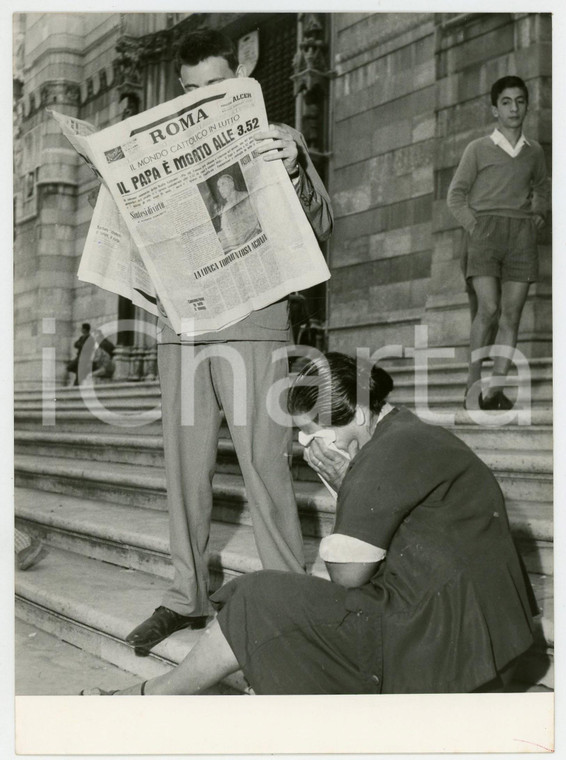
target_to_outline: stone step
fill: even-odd
[[[56,386],[55,395],[63,401],[75,399],[94,394],[101,398],[120,398],[151,397],[159,394],[159,380],[136,382],[111,382],[93,386]],[[431,360],[427,366],[427,373],[431,380],[465,385],[468,365],[462,362]],[[406,358],[399,360],[382,362],[382,366],[391,374],[397,387],[415,386],[416,382],[414,358]],[[532,384],[552,382],[553,376],[553,364],[551,358],[536,358],[528,360]],[[15,391],[15,403],[39,402],[43,396],[41,388]],[[484,376],[489,377],[491,370],[491,362],[487,361],[484,364]],[[516,376],[516,371],[512,369],[509,377]],[[419,366],[418,377],[422,377],[422,371]]]
[[[496,448],[484,448],[474,447],[478,457],[484,461],[493,472],[508,499],[552,502],[553,470],[553,457],[551,452],[542,450],[527,450],[521,449],[507,450]],[[297,446],[293,451],[293,476],[295,481],[309,481],[316,482],[318,477],[314,471],[304,462],[301,448]],[[225,453],[225,459],[231,450],[229,441],[223,441],[219,447],[219,454]],[[219,461],[223,461],[222,456]]]
[[[425,375],[420,368],[417,372],[411,359],[400,365],[386,367],[393,377],[394,390],[391,398],[397,403],[414,404],[416,398],[423,398],[424,388],[432,405],[461,405],[467,374],[467,365],[450,363],[444,365],[430,364]],[[110,410],[120,406],[127,407],[152,408],[160,403],[160,389],[158,380],[145,383],[113,383],[76,387],[58,387],[46,395],[55,400],[56,408],[61,411],[83,409],[95,399]],[[552,364],[546,360],[533,360],[530,364],[529,376],[520,379],[521,387],[530,384],[534,404],[552,401]],[[27,410],[41,411],[43,402],[43,394],[41,389],[15,392],[15,409],[19,411]],[[508,396],[515,398],[517,374],[509,375]],[[489,378],[490,372],[488,368],[483,375]]]
[[[45,432],[24,430],[15,432],[15,454],[38,458],[56,457],[79,461],[83,460],[164,468],[163,441],[161,436],[127,436],[114,434]],[[515,472],[524,477],[533,472],[539,477],[546,475],[552,479],[552,455],[541,446],[544,439],[543,431],[538,435],[531,428],[523,441],[520,434],[513,431],[500,431],[483,434],[480,428],[460,437],[466,438],[479,455],[494,471],[496,475],[508,480]],[[239,474],[240,470],[233,444],[230,438],[221,437],[218,442],[217,471],[230,474]],[[296,441],[293,446],[292,466],[294,479],[317,482],[317,474],[304,462],[302,447]],[[530,446],[528,450],[514,449],[511,445],[514,441],[515,445]],[[491,437],[499,440],[500,446],[496,447]],[[481,447],[482,442],[487,444],[486,448]],[[223,432],[228,435],[226,427]]]
[[[26,532],[57,548],[134,570],[146,572],[171,580],[173,571],[169,550],[169,529],[167,512],[151,510],[140,510],[134,507],[29,489],[16,488],[15,495],[17,521]],[[218,586],[241,574],[261,570],[261,564],[256,548],[252,526],[243,524],[223,523],[212,521],[209,548],[209,567],[212,581]],[[323,563],[318,557],[318,539],[305,537],[305,557],[308,571],[327,578]]]
[[[124,640],[129,631],[161,604],[161,596],[167,585],[167,580],[142,572],[129,570],[53,547],[41,564],[41,571],[16,572],[16,615],[31,624],[142,678],[148,678],[162,673],[182,659],[198,639],[199,632],[179,631],[155,647],[150,657],[138,658]],[[527,685],[537,683],[553,689],[552,586],[547,578],[539,577],[533,583],[542,612],[537,621],[537,642],[525,663],[519,666],[517,679]],[[247,685],[239,673],[226,680],[225,688],[245,693]],[[87,688],[97,684],[84,684]]]
[[[485,429],[517,428],[521,430],[531,426],[553,426],[553,410],[551,406],[533,406],[530,413],[530,418],[526,424],[521,418],[514,417],[510,422],[502,422],[502,417],[505,421],[506,412],[485,411],[475,415],[462,408],[460,399],[457,404],[439,412],[438,416],[433,423],[449,427],[463,425],[479,426]],[[418,416],[425,421],[429,421],[426,414],[417,411]]]
[[[395,405],[416,409],[421,408],[425,410],[427,406],[433,409],[450,409],[463,406],[464,396],[464,387],[450,388],[437,388],[429,386],[426,390],[410,388],[405,389],[399,388],[392,391],[389,398],[390,402]],[[530,397],[530,408],[547,407],[552,404],[552,393],[550,388],[533,388]],[[512,402],[516,401],[517,393],[506,389],[505,393]]]
[[[28,532],[58,547],[133,569],[146,571],[167,578],[172,577],[169,549],[168,521],[166,511],[140,510],[135,507],[18,487],[15,492],[17,518],[24,523]],[[246,524],[212,522],[210,544],[210,571],[225,580],[237,574],[261,569],[251,527]],[[508,507],[509,517],[516,541],[521,548],[530,549],[533,556],[543,547],[552,555],[553,527],[551,505],[538,505],[537,513],[533,513],[532,505],[524,502],[509,502]],[[320,561],[317,557],[319,538],[305,536],[305,555],[308,569],[317,574],[324,574]],[[552,575],[552,569],[543,569],[543,564],[539,556],[538,563],[530,562],[530,571]]]
[[[478,454],[495,473],[507,498],[537,501],[552,501],[552,473],[553,469],[552,454],[544,451],[500,451],[496,449],[478,449]],[[133,457],[134,464],[122,464],[123,467],[135,467],[136,456],[160,469],[162,462],[157,438],[132,436],[130,439],[120,438],[112,440],[103,437],[96,457],[103,460],[97,464],[112,463],[114,449],[122,452],[117,458],[131,462]],[[80,446],[76,446],[73,453],[76,458],[55,456],[41,457],[25,454],[18,455],[17,460],[19,464],[16,469],[23,476],[24,470],[27,477],[40,477],[42,469],[47,468],[51,474],[70,477],[67,473],[67,468],[71,466],[81,471],[73,478],[82,477],[80,454]],[[221,440],[219,446],[219,456],[220,468],[236,474],[238,470],[231,442],[226,440]],[[297,480],[316,480],[316,475],[303,463],[301,448],[295,445],[293,458],[294,476]],[[74,441],[61,434],[61,441]],[[24,432],[22,440],[32,438]],[[51,448],[51,453],[63,453],[55,450]],[[58,471],[54,464],[62,466]],[[93,466],[98,463],[89,459]],[[49,441],[44,441],[49,449]],[[87,438],[74,440],[87,441]],[[100,453],[106,448],[106,453]]]
[[[119,409],[130,410],[161,409],[161,397],[159,391],[154,393],[135,396],[109,396],[86,394],[82,397],[61,398],[57,393],[54,398],[50,398],[45,402],[40,398],[24,401],[16,400],[14,407],[16,412],[25,411],[42,411],[46,403],[54,404],[56,413],[63,412],[93,409],[100,407],[113,410]]]
[[[100,461],[133,464],[145,467],[164,467],[163,438],[160,432],[152,435],[125,435],[121,433],[89,432],[63,432],[56,428],[50,431],[38,430],[16,430],[14,437],[16,453],[32,455],[36,457],[65,457],[73,459]]]
[[[448,360],[431,359],[428,363],[427,368],[428,374],[435,378],[441,378],[455,382],[465,383],[468,370],[468,363]],[[414,382],[415,372],[415,362],[413,357],[408,357],[404,359],[386,360],[380,363],[392,376],[395,383],[399,384],[409,382]],[[542,381],[551,380],[553,376],[553,362],[551,358],[530,358],[528,363],[532,379],[536,381]],[[483,376],[488,377],[491,373],[493,363],[490,359],[483,362]],[[516,368],[512,367],[509,374],[511,376],[518,374]],[[419,365],[418,372],[423,372]]]
[[[94,458],[112,462],[112,452],[116,450],[117,461],[146,464],[151,462],[155,466],[161,466],[163,462],[158,453],[163,451],[163,436],[154,426],[144,435],[140,429],[136,436],[113,426],[94,431],[81,429],[72,431],[62,429],[58,426],[15,430],[15,443],[22,453],[28,452],[41,456],[52,456],[58,453],[77,458]],[[496,452],[501,450],[506,462],[511,455],[516,454],[520,468],[529,467],[528,456],[531,451],[538,457],[547,456],[549,464],[548,472],[552,472],[552,448],[553,442],[552,429],[547,425],[509,426],[486,428],[459,422],[451,428],[452,432],[466,442],[494,469],[498,467]],[[219,454],[224,459],[235,454],[227,425],[223,424],[220,429]],[[302,461],[302,448],[297,441],[298,431],[294,429],[293,461]]]
[[[133,410],[145,411],[146,415],[153,413],[157,416],[161,409],[161,398],[158,392],[141,396],[107,396],[86,394],[82,397],[63,398],[58,394],[44,403],[41,398],[26,400],[16,399],[14,407],[17,416],[25,412],[35,412],[40,413],[45,409],[54,410],[57,417],[68,412],[92,410],[93,414],[102,414],[110,412]],[[409,384],[396,386],[389,397],[391,403],[412,408],[427,405],[433,408],[457,408],[463,405],[465,384],[429,380],[425,387]],[[552,405],[553,396],[551,382],[540,384],[533,384],[530,393],[530,402],[533,408]],[[509,387],[505,392],[510,399],[515,401],[517,397],[516,387]]]
[[[149,509],[166,510],[166,486],[164,469],[159,468],[142,468],[135,465],[101,462],[52,457],[38,458],[31,456],[16,456],[15,461],[16,485],[39,490]],[[328,532],[333,521],[334,505],[323,485],[315,482],[304,482],[297,493],[304,534],[318,536]],[[214,502],[214,515],[219,521],[243,524],[252,524],[246,505],[245,489],[240,476],[217,473],[213,480]]]
[[[184,658],[198,639],[199,631],[180,630],[155,647],[149,657],[136,657],[134,650],[125,643],[125,636],[160,604],[162,595],[168,584],[166,580],[154,575],[138,571],[133,571],[52,547],[36,570],[24,572],[16,571],[16,616],[23,620],[143,679],[150,678],[165,672]],[[222,682],[227,692],[238,693],[246,692],[248,688],[242,674],[237,673]],[[98,684],[85,684],[86,689]]]
[[[153,435],[139,434],[135,436],[119,433],[101,431],[97,432],[67,432],[56,429],[24,430],[15,430],[16,452],[38,456],[63,456],[155,466],[163,466],[163,437],[157,430]],[[552,428],[545,426],[539,426],[488,428],[462,424],[452,427],[453,432],[475,450],[502,450],[507,451],[524,449],[551,452],[553,444]],[[219,460],[228,460],[235,455],[227,426],[221,426],[219,445]],[[302,461],[302,449],[296,440],[298,434],[295,429],[295,443],[293,451],[293,461]]]
[[[56,386],[55,395],[62,399],[74,399],[93,394],[104,397],[117,398],[146,397],[160,395],[160,388],[159,381],[130,382],[105,383],[100,385],[64,386]],[[15,390],[15,402],[40,402],[44,391],[40,388],[35,389]]]
[[[96,416],[87,410],[56,411],[55,420],[46,422],[41,411],[31,410],[15,411],[14,422],[16,430],[56,430],[62,432],[98,433],[112,431],[130,436],[137,435],[147,435],[161,430],[161,413],[160,409],[137,410],[125,411],[121,408],[115,411],[101,412]]]
[[[55,420],[45,419],[42,411],[24,409],[15,411],[14,421],[16,430],[51,430],[55,429],[59,432],[75,432],[90,433],[94,432],[119,433],[129,435],[148,435],[161,430],[161,413],[159,408],[150,405],[149,408],[124,410],[120,408],[99,411],[97,416],[85,409],[64,410],[56,412]],[[524,430],[532,427],[553,426],[553,411],[551,406],[533,407],[527,425],[523,420],[515,418],[506,422],[506,415],[498,412],[482,412],[480,418],[475,418],[467,411],[463,409],[459,399],[457,404],[445,408],[433,407],[433,420],[425,410],[415,409],[417,415],[426,421],[452,428],[463,426],[468,429],[479,428],[485,432],[489,430]],[[504,425],[501,421],[503,416]]]
[[[16,474],[23,477],[40,478],[49,477],[95,485],[103,489],[110,488],[127,487],[162,494],[165,484],[164,470],[160,467],[142,469],[133,464],[77,459],[69,457],[38,457],[30,455],[18,455],[15,459]],[[497,476],[507,497],[516,500],[547,502],[552,501],[552,456],[545,452],[518,451],[506,452],[479,449],[478,454]],[[297,451],[295,462],[308,476],[305,481],[319,484],[317,477],[305,464]],[[233,452],[231,443],[223,442],[221,447],[227,452]],[[163,507],[148,504],[154,508]]]
[[[476,425],[468,425],[460,423],[449,429],[475,451],[479,449],[487,450],[492,449],[509,450],[524,449],[551,452],[553,448],[553,433],[551,425],[539,425],[519,426],[515,425],[487,428]]]
[[[395,403],[406,403],[405,399],[424,398],[429,397],[433,403],[449,403],[462,404],[466,385],[467,373],[463,372],[458,373],[450,372],[441,373],[433,371],[415,373],[415,371],[397,375],[393,374],[394,387],[390,399]],[[553,381],[551,372],[540,372],[535,370],[524,376],[508,375],[505,390],[506,395],[513,399],[517,398],[517,389],[521,388],[522,394],[530,388],[531,397],[535,403],[552,400]],[[484,382],[489,381],[490,373],[484,376]]]
[[[434,383],[458,385],[465,385],[468,373],[468,365],[464,363],[454,363],[450,362],[438,363],[429,362],[426,366],[416,365],[411,358],[402,364],[394,365],[382,365],[392,377],[395,387],[413,386],[427,379]],[[552,361],[531,358],[528,362],[528,371],[521,369],[520,374],[516,367],[512,367],[507,377],[510,383],[515,382],[537,384],[552,383],[553,375]],[[487,380],[492,376],[493,362],[486,361],[483,366],[482,379]]]
[[[80,501],[91,500],[109,503],[118,509],[120,505],[138,510],[149,511],[166,511],[165,475],[161,468],[143,468],[132,465],[66,459],[25,457],[17,456],[16,461],[16,485],[45,493],[45,500],[66,496]],[[534,502],[519,498],[506,501],[513,530],[529,568],[537,572],[553,573],[552,543],[553,537],[551,501]],[[332,530],[335,514],[335,503],[325,487],[317,481],[295,481],[295,489],[302,529],[305,537],[321,538]],[[214,519],[224,523],[251,525],[251,517],[247,508],[245,489],[241,476],[217,472],[213,480],[214,506],[213,511]]]

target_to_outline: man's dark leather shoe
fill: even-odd
[[[147,656],[152,648],[176,631],[187,628],[200,629],[205,627],[207,620],[206,616],[197,617],[191,616],[183,616],[168,608],[159,606],[151,616],[132,631],[126,638],[126,642],[135,648],[135,655],[140,656]]]

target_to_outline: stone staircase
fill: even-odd
[[[15,407],[16,523],[51,546],[50,553],[36,569],[16,574],[16,612],[19,617],[140,677],[147,678],[166,670],[184,656],[200,632],[180,631],[156,647],[148,658],[138,658],[123,641],[128,632],[154,610],[173,573],[169,555],[159,384],[109,383],[94,389],[60,388],[56,390],[55,423],[43,414],[41,392],[28,391],[17,393]],[[461,407],[466,367],[454,364],[437,365],[428,372],[428,407],[442,414],[453,413],[453,428],[493,469],[505,493],[513,532],[528,569],[542,612],[537,621],[537,645],[522,661],[517,677],[517,690],[553,688],[553,553],[551,364],[537,359],[531,365],[533,403],[531,425],[479,426]],[[214,478],[214,507],[210,549],[211,580],[215,587],[240,574],[260,569],[242,479],[227,428],[223,426],[219,443],[217,471]],[[334,517],[333,499],[302,460],[300,448],[295,442],[292,465],[309,571],[324,576],[326,571],[317,556],[318,541],[331,530]],[[389,368],[396,382],[391,401],[419,410],[420,390],[415,390],[413,364],[401,362]],[[248,688],[240,673],[222,683],[222,693],[240,693]],[[104,413],[92,406],[96,398],[104,405]]]

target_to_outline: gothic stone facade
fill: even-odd
[[[451,176],[467,142],[493,128],[488,96],[491,83],[504,74],[518,74],[527,81],[532,99],[525,132],[543,144],[551,168],[551,16],[532,13],[446,14],[419,13],[220,14],[27,13],[14,16],[14,202],[15,224],[14,252],[15,382],[18,389],[40,385],[43,349],[55,349],[58,383],[66,382],[65,366],[83,321],[98,327],[121,316],[134,316],[131,307],[116,296],[77,279],[76,274],[92,211],[86,197],[97,183],[89,168],[78,158],[45,110],[50,107],[106,127],[131,113],[180,94],[170,55],[175,40],[183,30],[208,24],[225,30],[236,40],[257,28],[259,32],[259,58],[254,74],[263,85],[270,119],[295,123],[303,131],[331,194],[336,217],[335,235],[325,249],[333,276],[326,287],[309,294],[323,323],[328,348],[350,351],[361,345],[373,351],[389,344],[414,345],[415,326],[428,325],[431,345],[454,348],[456,358],[464,359],[469,329],[469,314],[459,262],[460,234],[444,203]],[[551,356],[551,245],[549,224],[541,245],[542,281],[532,288],[522,322],[519,346],[527,356]],[[155,378],[155,352],[146,337],[119,339],[117,379]]]

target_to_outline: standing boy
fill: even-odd
[[[470,342],[470,361],[465,404],[467,408],[474,407],[472,389],[477,390],[480,384],[482,359],[477,359],[474,352],[491,343],[490,335],[496,335],[494,345],[514,349],[516,345],[520,320],[530,284],[537,280],[538,268],[537,231],[544,225],[549,201],[549,187],[543,151],[538,143],[524,135],[522,128],[528,107],[528,90],[523,80],[516,76],[506,76],[496,81],[491,90],[492,113],[498,123],[492,134],[472,141],[465,150],[448,191],[447,204],[454,216],[464,228],[466,236],[464,266],[466,280],[473,287],[477,300],[477,310],[472,320]],[[514,405],[504,394],[503,389],[510,364],[509,351],[502,351],[494,360],[492,377],[488,389],[477,397],[480,409],[511,409]]]
[[[212,506],[212,476],[214,472],[221,415],[224,411],[240,464],[253,523],[256,544],[263,567],[304,573],[303,544],[288,459],[291,430],[272,420],[266,405],[269,389],[287,376],[287,359],[272,360],[273,353],[290,341],[288,299],[283,299],[224,329],[183,342],[167,325],[162,326],[158,349],[170,533],[170,545],[175,574],[172,587],[166,592],[162,606],[125,638],[140,655],[147,655],[150,649],[175,631],[184,628],[203,628],[209,611],[207,554]],[[329,198],[308,154],[302,135],[287,125],[271,125],[267,131],[257,134],[257,151],[267,161],[281,159],[319,242],[326,239],[332,231],[332,215]],[[247,73],[238,64],[235,46],[225,34],[210,29],[188,34],[178,45],[176,61],[180,82],[186,92]],[[233,370],[224,355],[235,351],[246,371],[246,397],[235,400]],[[195,414],[191,424],[183,424],[181,413],[182,398],[191,393]],[[235,403],[245,404],[246,425],[236,424]]]

